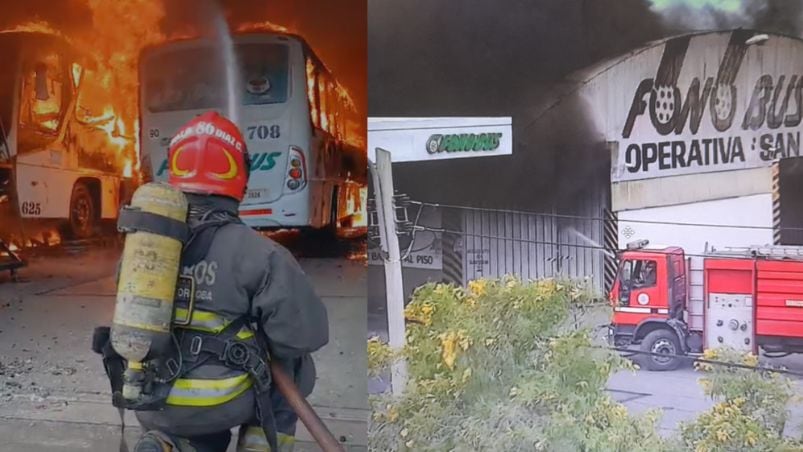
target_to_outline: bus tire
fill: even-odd
[[[332,239],[336,238],[338,229],[338,212],[339,188],[335,187],[333,190],[329,215],[329,219],[328,223],[324,228],[324,234],[328,239]]]
[[[642,340],[640,344],[640,351],[645,352],[672,355],[679,355],[683,354],[679,340],[675,332],[665,328],[661,328],[653,331],[646,335]],[[663,357],[644,354],[639,357],[638,362],[641,366],[651,371],[669,371],[677,369],[683,359],[676,356],[671,356]]]
[[[97,221],[97,207],[93,196],[88,186],[82,182],[77,182],[73,188],[69,210],[69,217],[66,231],[68,238],[75,239],[84,239],[92,237],[96,233]]]

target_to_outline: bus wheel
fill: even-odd
[[[325,236],[329,239],[335,239],[337,235],[338,229],[338,216],[339,212],[338,208],[339,194],[339,188],[335,187],[333,191],[331,204],[329,216],[329,223],[325,227],[323,232]]]
[[[69,214],[69,221],[67,231],[69,237],[75,239],[85,239],[93,236],[95,232],[97,219],[95,202],[89,189],[85,184],[79,182],[74,186],[71,198]]]
[[[647,334],[641,342],[641,351],[652,353],[651,355],[642,355],[639,363],[651,371],[667,371],[674,370],[680,365],[681,359],[677,355],[683,354],[676,334],[672,331],[665,329],[658,329]],[[656,354],[665,356],[658,356]]]

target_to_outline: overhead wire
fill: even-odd
[[[424,205],[432,207],[488,213],[498,213],[520,215],[527,215],[556,218],[572,219],[594,221],[616,221],[626,223],[663,225],[670,225],[688,227],[701,227],[766,230],[774,230],[774,226],[727,224],[658,220],[622,219],[613,217],[609,218],[593,216],[535,212],[504,209],[499,209],[483,208],[437,203],[431,203],[416,201],[410,201],[411,203]],[[803,227],[779,227],[780,230],[803,231]]]
[[[611,249],[600,245],[601,246],[583,244],[556,242],[499,236],[482,234],[474,234],[467,232],[442,228],[435,228],[419,226],[420,229],[438,233],[451,234],[490,240],[508,241],[515,242],[560,247],[566,247],[588,249],[603,252],[611,252]],[[716,249],[709,254],[684,252],[684,256],[689,257],[697,257],[714,258],[718,257]],[[665,254],[661,250],[649,249],[636,249],[632,250],[644,253]],[[720,255],[727,254],[728,249],[719,251]],[[732,257],[733,250],[728,257]],[[803,258],[803,254],[797,257]],[[749,256],[744,256],[744,258],[749,258]],[[787,256],[791,258],[795,256]]]

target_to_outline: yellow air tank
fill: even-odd
[[[166,184],[160,183],[148,183],[137,189],[132,198],[130,206],[122,209],[118,225],[121,231],[126,233],[117,289],[116,303],[111,330],[111,343],[114,350],[128,361],[128,369],[124,378],[123,398],[131,401],[139,398],[144,377],[143,360],[150,359],[171,346],[171,323],[173,315],[173,303],[179,271],[183,237],[179,231],[185,234],[188,203],[182,192]]]

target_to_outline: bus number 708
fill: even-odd
[[[272,139],[276,139],[280,137],[280,127],[277,125],[268,126],[266,125],[260,125],[258,126],[250,126],[247,128],[248,134],[248,139],[251,140],[257,139],[261,140]]]

